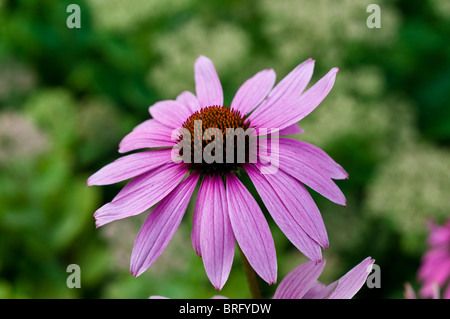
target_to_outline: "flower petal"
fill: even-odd
[[[428,221],[429,236],[427,240],[428,245],[433,246],[445,245],[450,242],[450,220],[448,221],[443,225],[442,226],[438,224],[433,220]]]
[[[191,174],[183,181],[152,210],[143,225],[136,239],[132,252],[131,259],[130,272],[137,277],[152,265],[164,250],[172,238],[180,223],[183,217],[199,177],[198,174]]]
[[[331,178],[336,179],[348,179],[348,173],[325,152],[319,148],[311,144],[298,140],[290,138],[279,138],[279,145],[281,153],[289,152],[290,157],[296,157],[298,160],[308,164],[315,167],[315,169],[320,171]]]
[[[250,119],[255,127],[277,128],[281,130],[282,129],[300,121],[302,119],[315,109],[325,98],[333,87],[338,68],[333,68],[322,78],[315,84],[305,92],[281,109],[272,107],[256,118],[256,114],[253,122],[251,115]]]
[[[332,285],[327,286],[317,281],[310,287],[310,288],[302,298],[303,299],[323,299],[328,295],[331,290],[336,288]]]
[[[328,247],[328,239],[322,218],[314,202],[303,185],[285,173],[279,171],[273,175],[262,175],[255,167],[248,165],[245,169],[269,212],[276,223],[291,242],[307,257],[315,262],[321,261],[321,252],[320,245],[324,247]]]
[[[441,250],[446,254],[445,258],[441,259],[427,260],[423,261],[421,268],[419,271],[419,275],[422,275],[418,278],[422,280],[422,286],[419,292],[422,297],[427,298],[432,297],[436,295],[434,286],[437,285],[437,287],[443,287],[446,282],[450,276],[450,260],[448,256],[448,249],[446,248]],[[422,270],[424,266],[424,263],[428,263],[430,273],[424,278],[420,270]],[[430,252],[426,253],[429,254]]]
[[[267,98],[249,117],[253,124],[260,124],[260,119],[264,119],[266,115],[271,116],[270,113],[276,112],[274,113],[284,112],[284,108],[292,101],[300,96],[309,82],[313,73],[315,60],[309,59],[298,65],[295,69],[294,69],[276,85]],[[256,125],[259,127],[265,127],[270,128],[267,126]]]
[[[192,114],[187,106],[176,101],[170,100],[164,100],[156,103],[149,107],[149,111],[152,117],[159,122],[169,127],[174,129],[181,128],[183,123],[188,119],[191,114]]]
[[[450,261],[447,249],[429,249],[422,257],[421,265],[418,272],[418,278],[422,281],[426,281],[433,282],[436,274],[436,269],[438,265],[442,265],[448,260]]]
[[[183,92],[177,96],[176,101],[184,105],[189,109],[192,114],[201,109],[200,103],[197,98],[194,94],[188,91]]]
[[[226,186],[227,200],[231,224],[236,239],[242,251],[252,267],[261,278],[270,284],[276,282],[277,270],[277,262],[274,242],[267,222],[261,210],[256,201],[245,187],[233,173],[227,174]]]
[[[273,69],[268,70],[264,70],[259,72],[245,82],[238,90],[232,101],[231,108],[238,110],[243,116],[250,112],[263,101],[263,100],[269,93],[275,83],[276,75]]]
[[[299,127],[297,123],[295,123],[279,131],[279,136],[290,135],[300,134],[304,133],[304,130]]]
[[[88,185],[106,185],[116,183],[137,176],[162,165],[170,161],[171,159],[171,149],[164,149],[160,150],[149,151],[136,153],[124,156],[105,166],[88,178]]]
[[[112,201],[104,205],[97,210],[94,215],[96,222],[96,226],[98,227],[115,220],[120,219],[139,214],[154,205],[174,189],[186,174],[187,170],[183,165],[179,165],[172,163],[168,163],[136,177],[129,182],[116,196]]]
[[[173,147],[177,142],[176,140],[172,140],[172,134],[174,129],[166,126],[153,119],[150,119],[140,124],[121,140],[119,147],[119,152],[123,153],[139,149],[146,148]]]
[[[278,140],[279,152],[284,157],[288,157],[293,160],[297,160],[301,162],[328,177],[334,179],[348,179],[348,173],[326,153],[318,147],[296,139],[284,137]],[[272,146],[269,139],[267,144]]]
[[[325,298],[328,299],[350,299],[359,291],[366,281],[367,278],[371,271],[373,264],[375,260],[369,257],[368,257],[348,272],[342,277],[338,280],[336,288]]]
[[[322,169],[309,159],[304,156],[279,147],[278,151],[276,150],[270,149],[270,153],[264,145],[260,145],[260,151],[258,154],[259,158],[268,163],[272,163],[278,160],[278,168],[289,174],[330,200],[340,205],[346,206],[346,200],[344,195],[337,185],[333,181]]]
[[[207,189],[209,184],[204,182],[206,178],[201,182],[197,196],[196,204],[193,216],[193,226],[191,234],[191,239],[192,245],[195,251],[200,258],[201,256],[200,233],[201,226],[202,216],[204,210],[203,206],[208,202],[207,193],[208,195]]]
[[[416,294],[414,290],[409,282],[406,282],[404,285],[404,293],[405,299],[417,299]]]
[[[218,174],[204,179],[202,184],[203,186],[202,191],[206,192],[205,196],[207,200],[202,206],[200,236],[201,251],[204,265],[208,277],[216,289],[221,289],[227,280],[230,272],[233,260],[235,248],[235,240],[229,219],[225,188],[222,179]]]
[[[201,107],[212,106],[223,106],[223,92],[221,84],[215,68],[213,62],[205,56],[200,56],[196,61],[194,67],[196,90],[196,94],[201,106]]]
[[[326,262],[324,260],[321,262],[316,264],[312,261],[308,261],[302,264],[296,268],[287,275],[283,279],[278,286],[274,295],[272,299],[301,299],[315,283],[317,279],[322,272]]]

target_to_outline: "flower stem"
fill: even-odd
[[[241,258],[242,263],[249,287],[250,292],[253,299],[262,299],[262,297],[258,281],[258,276],[254,270],[249,263],[247,259],[242,251],[239,246],[239,250]]]

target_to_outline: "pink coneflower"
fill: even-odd
[[[194,143],[196,132],[216,128],[222,131],[227,128],[244,130],[250,128],[263,132],[267,128],[273,130],[278,128],[280,136],[301,132],[296,123],[315,109],[327,95],[333,86],[338,68],[333,68],[313,86],[303,93],[313,73],[314,61],[310,59],[299,65],[274,87],[276,73],[272,70],[262,70],[249,79],[239,88],[229,107],[224,106],[222,86],[213,64],[207,57],[199,56],[194,65],[196,94],[185,91],[175,99],[158,102],[149,108],[152,118],[139,125],[120,142],[119,153],[147,148],[152,150],[127,155],[104,167],[89,178],[88,185],[101,185],[110,184],[133,178],[112,201],[95,211],[96,225],[100,226],[115,220],[139,214],[156,204],[146,220],[136,239],[131,258],[131,273],[138,276],[151,266],[168,244],[180,223],[197,183],[201,181],[193,218],[192,243],[198,255],[202,257],[207,275],[216,289],[221,289],[227,280],[232,264],[236,241],[251,266],[262,279],[269,283],[276,283],[277,263],[274,243],[268,224],[260,207],[238,177],[242,174],[248,174],[272,218],[292,243],[311,260],[318,263],[321,259],[321,249],[329,247],[327,234],[320,212],[304,185],[311,188],[339,205],[345,205],[345,197],[332,179],[345,179],[349,175],[322,150],[302,141],[281,137],[278,148],[266,147],[276,153],[279,169],[271,174],[262,174],[268,156],[258,158],[258,162],[250,162],[248,150],[244,155],[244,161],[209,162],[205,160],[190,162],[173,160],[173,153],[184,139],[179,132],[186,132],[195,136],[183,145],[192,146],[192,151],[178,154],[193,159],[198,152],[206,151],[209,145]],[[221,147],[226,150],[225,139]],[[201,119],[201,127],[195,124]]]
[[[422,286],[419,292],[423,298],[439,298],[439,289],[443,289],[442,299],[450,299],[450,219],[445,224],[441,226],[432,221],[430,224],[430,234],[428,238],[429,249],[422,258],[422,262],[418,272],[419,279],[422,283]]]
[[[325,259],[321,262],[317,263],[310,261],[303,263],[292,271],[282,280],[277,288],[273,298],[276,299],[351,299],[362,287],[371,271],[374,259],[368,257],[348,272],[338,280],[328,285],[325,285],[317,281],[325,266]]]
[[[302,264],[297,267],[284,277],[276,289],[273,299],[352,299],[365,283],[374,263],[374,259],[367,257],[338,280],[328,285],[323,284],[317,280],[323,271],[327,260],[316,263],[309,261]],[[150,299],[167,299],[165,296],[150,296]],[[215,296],[211,299],[222,299],[227,297],[221,296]]]

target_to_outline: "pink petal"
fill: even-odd
[[[136,177],[129,182],[116,196],[112,201],[104,205],[97,210],[94,215],[96,222],[96,226],[98,227],[115,220],[137,215],[154,205],[172,191],[183,178],[188,170],[182,165],[168,163]]]
[[[300,161],[308,164],[329,177],[335,179],[347,179],[348,175],[346,171],[329,156],[326,152],[315,146],[302,141],[290,138],[280,138],[279,141],[280,152],[285,154],[289,153],[289,157],[296,158]]]
[[[301,95],[282,108],[271,108],[252,122],[252,124],[258,127],[275,128],[282,129],[300,121],[302,119],[315,109],[325,98],[333,87],[338,68],[333,68],[313,86]],[[252,120],[251,115],[249,120]]]
[[[274,174],[267,174],[262,176],[266,179],[266,183],[269,184],[281,200],[296,222],[308,235],[310,237],[326,250],[329,245],[326,229],[321,214],[309,192],[301,183],[291,176],[280,170]],[[320,261],[320,257],[319,259],[313,259],[315,262]],[[276,213],[280,213],[279,209]]]
[[[211,60],[204,56],[200,56],[196,61],[194,67],[196,90],[196,94],[201,106],[201,107],[212,106],[223,106],[223,93],[221,83],[214,66]]]
[[[183,91],[176,99],[176,101],[186,106],[192,114],[201,109],[200,103],[199,102],[196,96],[192,93],[188,91]]]
[[[314,202],[303,185],[285,173],[279,171],[273,175],[262,175],[255,166],[247,165],[246,170],[260,196],[269,212],[276,223],[291,242],[306,256],[317,263],[321,260],[321,253],[320,244],[324,247],[328,247],[328,239],[322,218]]]
[[[291,135],[300,134],[304,133],[304,130],[299,127],[297,123],[295,123],[279,131],[279,136]]]
[[[309,59],[298,65],[295,69],[294,69],[276,85],[267,98],[249,117],[251,121],[259,127],[264,127],[271,128],[276,126],[270,126],[272,127],[258,125],[262,119],[274,112],[276,113],[283,112],[285,108],[290,102],[299,97],[306,87],[310,80],[313,73],[315,60]]]
[[[275,83],[276,75],[273,69],[269,70],[264,70],[259,72],[245,82],[238,90],[236,94],[231,103],[231,108],[239,110],[242,115],[245,115],[250,112],[263,101],[263,100],[269,93]]]
[[[136,153],[124,156],[105,166],[88,178],[88,185],[104,185],[116,183],[139,175],[170,161],[171,159],[171,149],[165,149],[163,150],[156,150]]]
[[[207,202],[209,200],[207,196],[208,192],[207,190],[210,183],[204,183],[205,178],[201,183],[197,196],[196,204],[193,216],[193,226],[191,234],[191,240],[194,250],[200,258],[202,256],[201,252],[200,235],[202,216],[204,210],[204,206]]]
[[[177,143],[176,139],[172,140],[172,133],[175,130],[164,125],[153,119],[151,119],[142,123],[122,139],[119,146],[119,152],[123,153],[139,149],[146,148],[173,147]]]
[[[447,258],[439,262],[430,265],[433,270],[425,279],[424,284],[420,291],[421,296],[426,298],[432,296],[433,296],[433,284],[437,285],[438,287],[442,287],[447,280],[449,279],[450,275],[450,257],[447,251]]]
[[[418,278],[424,281],[431,281],[435,273],[436,267],[437,265],[442,264],[445,260],[449,259],[449,255],[448,251],[444,248],[445,249],[432,249],[426,252],[422,258],[422,262],[418,272]]]
[[[289,174],[325,197],[337,204],[345,206],[346,202],[345,196],[339,188],[330,177],[325,175],[309,158],[304,161],[300,161],[301,157],[294,153],[291,154],[280,148],[278,153],[279,161],[279,169]],[[265,161],[270,162],[273,155],[271,153],[269,156],[261,153],[259,153],[259,157]]]
[[[170,100],[166,100],[164,101],[160,101],[149,107],[149,111],[152,117],[159,122],[169,127],[174,129],[181,128],[183,123],[189,118],[192,114],[187,106],[176,101]]]
[[[261,278],[270,284],[275,283],[277,274],[277,263],[274,242],[267,222],[261,210],[256,201],[245,187],[233,173],[227,174],[226,188],[227,198],[230,220],[235,237],[242,251],[252,267]]]
[[[198,174],[191,174],[183,181],[152,210],[143,225],[137,237],[132,251],[131,260],[130,272],[137,277],[152,265],[164,250],[172,238],[180,223],[183,217],[199,177]]]
[[[200,244],[203,261],[208,277],[216,289],[221,289],[227,280],[230,272],[233,260],[235,248],[235,240],[229,219],[225,188],[222,179],[218,174],[204,179],[202,185],[202,189],[205,193],[206,202],[201,206],[203,210],[201,214]]]
[[[429,225],[428,226],[430,233],[430,234],[427,241],[430,246],[432,246],[447,245],[450,241],[450,220],[445,224],[441,226],[434,221],[430,221]]]
[[[440,299],[440,291],[441,289],[438,283],[434,281],[432,282],[428,282],[424,284],[423,285],[420,290],[419,293],[422,298]]]
[[[415,292],[410,283],[409,284],[408,282],[404,284],[404,293],[405,299],[417,299]]]
[[[314,284],[322,272],[325,265],[325,260],[321,262],[316,264],[311,261],[306,262],[302,264],[289,273],[280,283],[275,292],[273,299],[302,299],[303,297]]]
[[[316,281],[304,295],[301,299],[323,299],[328,295],[331,290],[335,288],[333,285],[326,286],[320,282]]]
[[[350,299],[359,291],[366,281],[367,278],[371,271],[374,260],[368,257],[360,263],[339,279],[336,288],[325,298],[330,299]]]
[[[135,127],[134,128],[133,130],[137,130],[144,129],[146,127],[150,127],[154,124],[152,123],[159,123],[155,120],[153,119],[149,119],[139,124]]]

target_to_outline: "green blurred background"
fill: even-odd
[[[235,259],[230,277],[222,292],[215,291],[207,279],[201,260],[191,248],[192,206],[165,252],[149,270],[136,279],[128,271],[133,242],[147,213],[95,229],[93,212],[113,197],[124,184],[87,188],[87,177],[118,157],[118,143],[135,125],[149,118],[148,106],[161,99],[173,99],[183,90],[194,91],[193,63],[201,53],[212,59],[220,76],[228,106],[239,85],[262,68],[275,68],[279,80],[298,64],[310,57],[316,60],[313,83],[335,65],[340,68],[334,88],[324,102],[299,124],[306,132],[299,137],[324,149],[349,172],[350,180],[338,181],[347,198],[348,207],[340,207],[313,193],[328,229],[330,248],[323,253],[328,263],[320,279],[324,284],[334,281],[367,256],[372,256],[381,269],[381,289],[361,289],[358,298],[403,298],[403,284],[409,281],[417,291],[419,287],[416,276],[421,257],[426,250],[426,220],[432,218],[441,223],[450,212],[450,4],[448,0],[399,1],[355,0],[284,1],[264,0],[239,1],[161,0],[10,1],[0,0],[0,298],[147,298],[151,295],[162,295],[174,298],[208,298],[216,294],[239,298],[250,298],[239,258]],[[269,218],[277,250],[280,279],[305,259],[289,242]],[[81,7],[81,29],[68,29],[66,6],[75,2]],[[366,8],[372,2],[381,7],[381,29],[368,29]],[[66,266],[75,263],[81,267],[81,288],[68,289]],[[270,297],[276,287],[262,285],[265,296]]]

